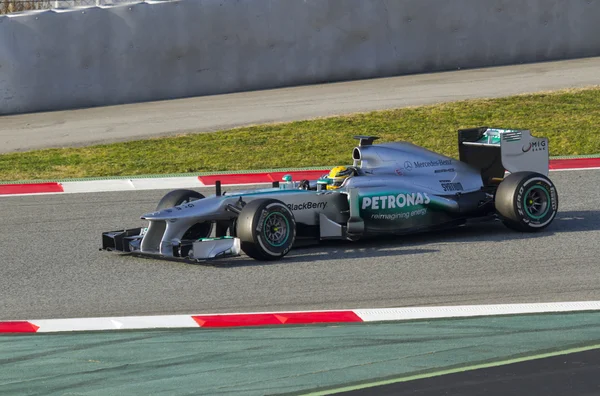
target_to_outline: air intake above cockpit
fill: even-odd
[[[379,137],[374,136],[358,135],[353,138],[359,140],[359,145],[360,147],[365,146],[369,146],[373,144],[374,140],[379,139]]]

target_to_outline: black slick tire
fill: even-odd
[[[248,256],[261,261],[269,261],[283,258],[291,249],[296,237],[296,223],[292,212],[283,202],[272,199],[258,199],[246,204],[237,218],[236,231],[237,237],[240,238],[241,248]]]
[[[558,210],[558,196],[556,188],[550,179],[542,174],[534,172],[516,172],[507,176],[500,184],[495,195],[495,208],[506,226],[514,230],[525,232],[535,232],[543,230],[554,220]]]
[[[157,206],[157,211],[170,208],[205,198],[205,196],[197,191],[184,189],[177,189],[179,190],[174,190],[166,194],[159,202]],[[212,234],[213,222],[206,222],[196,223],[186,231],[181,240],[196,240],[208,237]]]
[[[203,194],[193,190],[181,189],[171,191],[164,196],[159,202],[156,209],[157,211],[169,208],[193,201],[205,198]]]

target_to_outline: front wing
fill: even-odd
[[[100,250],[121,252],[158,258],[181,259],[200,261],[239,256],[241,252],[241,246],[240,239],[228,236],[213,238],[204,238],[194,241],[173,241],[173,252],[172,256],[164,256],[157,251],[153,252],[141,251],[141,242],[147,229],[142,227],[118,231],[102,232],[102,246]]]

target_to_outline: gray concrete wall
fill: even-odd
[[[0,114],[104,105],[279,87],[293,85],[454,69],[600,55],[600,1],[596,0],[280,0],[183,0],[178,2],[150,4],[145,3],[107,8],[91,8],[60,12],[48,11],[0,17]]]

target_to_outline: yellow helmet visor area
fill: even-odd
[[[344,166],[338,166],[333,168],[332,168],[330,172],[327,177],[329,181],[327,188],[328,190],[337,189],[342,185],[345,180],[353,174],[352,169]]]
[[[329,190],[336,189],[340,188],[343,183],[346,179],[348,177],[346,177],[342,178],[330,179],[330,181],[326,188]]]

